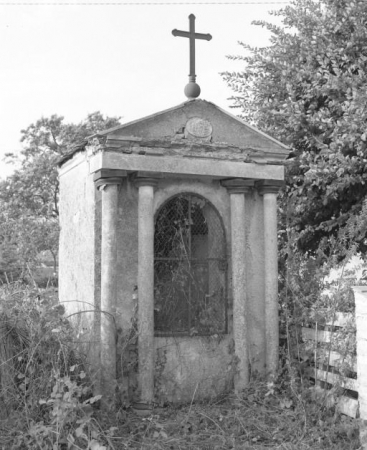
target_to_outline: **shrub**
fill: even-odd
[[[0,413],[4,426],[0,433],[7,448],[18,449],[59,449],[75,447],[101,450],[106,448],[102,443],[101,438],[104,434],[93,417],[94,410],[92,406],[99,400],[101,396],[93,397],[87,373],[88,368],[84,356],[79,353],[73,341],[74,331],[65,316],[64,306],[58,304],[54,289],[42,290],[18,283],[3,285],[0,289],[0,402],[3,406]]]

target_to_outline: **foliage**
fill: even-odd
[[[59,233],[58,226],[58,205],[59,187],[57,167],[58,160],[74,146],[82,145],[87,137],[99,131],[115,126],[119,124],[119,118],[104,117],[99,111],[88,115],[86,119],[78,124],[65,123],[62,116],[53,115],[49,118],[42,118],[21,132],[22,136],[23,149],[19,155],[7,154],[7,162],[15,162],[18,168],[13,174],[0,183],[0,236],[3,244],[12,245],[16,252],[16,265],[21,269],[37,261],[39,253],[46,250],[50,251],[54,260],[54,272],[56,272]],[[3,272],[9,270],[6,261],[2,260]]]
[[[93,404],[100,400],[101,396],[92,397],[85,400],[82,399],[88,392],[89,388],[80,386],[68,376],[61,377],[58,373],[54,374],[53,387],[48,399],[40,399],[39,404],[44,405],[43,420],[35,422],[31,420],[27,430],[18,434],[12,448],[19,448],[36,449],[40,448],[51,449],[59,449],[61,445],[70,448],[89,448],[95,450],[107,450],[107,446],[101,444],[101,439],[104,435],[95,419],[93,419]],[[79,379],[83,379],[86,373],[82,372],[78,376]],[[72,366],[69,371],[74,371]],[[112,430],[105,436],[108,436]]]
[[[293,391],[299,393],[302,401],[309,400],[317,404],[319,413],[329,406],[334,406],[341,395],[353,395],[345,391],[344,382],[349,378],[356,378],[354,364],[356,353],[354,312],[355,308],[352,286],[361,283],[363,264],[361,259],[356,263],[357,246],[352,237],[365,230],[366,206],[365,201],[362,205],[362,211],[347,222],[345,227],[340,229],[337,237],[323,238],[313,255],[305,254],[297,248],[295,236],[297,233],[287,221],[283,222],[284,227],[279,230],[286,245],[281,248],[280,285],[279,302],[280,306],[281,352],[282,367],[286,370],[285,375],[289,378]],[[328,384],[321,382],[325,390],[320,389],[315,368],[339,374],[339,380],[330,384],[330,375]],[[315,332],[308,334],[309,338],[302,332],[302,327],[310,327],[319,331],[330,331],[330,342],[326,343],[319,338],[315,339]],[[336,328],[336,317],[339,312],[350,314],[350,319],[345,328]],[[336,353],[339,353],[339,360],[335,361]]]
[[[242,71],[223,74],[229,86],[235,91],[234,106],[240,109],[243,118],[273,136],[289,144],[291,148],[290,158],[286,164],[286,185],[279,197],[280,285],[280,305],[282,361],[295,392],[300,392],[303,402],[312,391],[307,387],[308,379],[305,375],[306,364],[320,364],[318,346],[303,341],[300,328],[312,322],[322,329],[337,311],[354,312],[351,284],[355,283],[355,274],[346,274],[345,264],[354,255],[365,252],[367,207],[365,199],[367,191],[366,184],[367,141],[365,132],[367,79],[367,34],[365,26],[367,15],[367,3],[359,0],[294,0],[292,4],[273,14],[282,23],[278,26],[260,20],[254,23],[272,32],[271,44],[264,48],[254,48],[242,43],[244,54],[232,58],[243,63]],[[339,331],[328,350],[342,352],[343,364],[337,368],[343,376],[350,376],[349,355],[355,351],[355,342]],[[340,274],[335,282],[328,281],[329,273],[338,269]],[[323,396],[322,410],[330,391]],[[329,366],[330,354],[324,363]]]
[[[135,286],[132,297],[132,302],[134,307],[132,316],[130,320],[130,328],[124,332],[121,328],[118,329],[117,334],[117,354],[118,358],[117,371],[117,378],[121,381],[124,377],[128,384],[120,393],[121,399],[121,406],[126,407],[130,406],[132,400],[137,401],[139,396],[138,387],[138,323],[137,319],[138,309],[138,303],[137,286]]]
[[[124,401],[117,413],[104,413],[98,409],[99,396],[93,396],[88,376],[88,368],[83,357],[74,349],[73,330],[65,315],[63,307],[58,304],[53,290],[38,290],[17,284],[3,286],[1,290],[0,331],[0,370],[2,415],[0,423],[0,446],[11,449],[89,449],[94,450],[147,449],[165,449],[180,448],[184,450],[203,449],[244,448],[250,450],[262,450],[266,448],[315,450],[320,449],[358,449],[358,423],[324,408],[315,402],[307,386],[302,384],[285,363],[278,379],[268,382],[254,378],[244,393],[220,397],[206,404],[193,404],[177,407],[155,408],[148,418],[137,417]],[[133,327],[126,344],[136,345],[136,327]],[[156,368],[158,372],[166,356],[161,355]]]
[[[4,274],[9,273],[9,276],[13,275],[17,276],[19,275],[18,270],[18,262],[17,249],[15,245],[8,239],[4,239],[2,244],[0,248],[0,274]]]
[[[350,450],[359,448],[357,423],[348,418],[344,418],[330,411],[326,412],[308,396],[304,400],[294,394],[290,388],[289,380],[268,383],[260,380],[253,380],[244,392],[221,397],[207,403],[193,404],[176,407],[155,408],[151,416],[144,418],[137,417],[128,411],[120,418],[120,423],[116,435],[121,437],[121,448],[132,449],[152,449],[213,450],[232,449],[263,450],[267,448],[295,450],[314,450],[323,449]]]
[[[271,43],[268,47],[257,48],[241,43],[244,55],[230,57],[244,65],[241,71],[223,73],[224,79],[234,91],[234,106],[240,109],[243,118],[273,136],[288,143],[292,151],[288,167],[286,192],[283,198],[288,205],[291,225],[298,233],[294,237],[297,244],[304,251],[316,251],[323,237],[337,234],[338,230],[347,226],[349,220],[361,211],[366,192],[367,136],[365,130],[367,115],[367,33],[365,24],[367,19],[367,3],[363,0],[294,0],[292,4],[272,14],[282,22],[279,26],[260,20],[254,24],[272,32]],[[361,251],[365,249],[366,230],[354,237]]]
[[[113,433],[112,429],[104,432],[95,417],[95,405],[101,396],[92,396],[92,388],[85,372],[88,368],[82,355],[78,354],[74,344],[74,332],[71,325],[65,316],[65,309],[58,303],[53,289],[40,291],[19,283],[2,285],[0,292],[0,390],[2,427],[7,426],[0,433],[6,448],[19,449],[47,449],[78,448],[104,450],[108,449],[108,439]]]

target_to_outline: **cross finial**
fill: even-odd
[[[192,14],[190,14],[189,19],[189,32],[175,29],[171,32],[175,36],[185,37],[189,38],[190,50],[190,65],[189,84],[187,84],[184,91],[186,96],[190,99],[197,98],[200,94],[200,86],[196,83],[195,64],[195,40],[198,39],[210,41],[213,37],[209,34],[195,33],[195,16]]]

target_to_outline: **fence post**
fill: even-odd
[[[353,286],[353,290],[355,299],[356,340],[357,358],[357,371],[359,407],[359,412],[361,421],[360,430],[360,442],[363,449],[367,450],[367,285],[362,286]]]

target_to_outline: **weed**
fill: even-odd
[[[0,290],[0,376],[1,384],[0,397],[3,407],[0,413],[1,417],[0,443],[7,446],[3,448],[44,450],[83,449],[103,450],[114,447],[106,444],[112,431],[104,432],[96,420],[94,406],[100,401],[100,396],[92,397],[92,389],[87,374],[88,367],[84,358],[78,351],[74,343],[74,330],[64,315],[64,308],[57,303],[55,292],[45,291],[16,283],[2,286]]]

